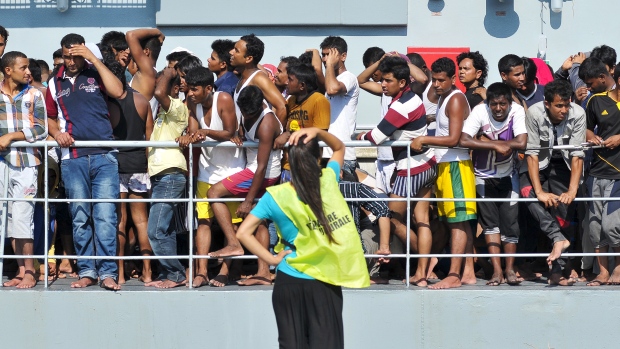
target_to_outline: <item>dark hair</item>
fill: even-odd
[[[144,49],[148,49],[150,50],[153,61],[157,61],[160,54],[162,45],[157,36],[154,36],[149,38],[142,41],[141,40],[141,45]]]
[[[290,146],[288,152],[291,175],[291,181],[300,200],[304,203],[308,205],[318,220],[323,232],[331,243],[337,243],[334,239],[332,230],[323,208],[323,202],[321,196],[320,178],[322,173],[318,161],[321,156],[321,151],[316,138],[312,139],[307,143],[305,142],[306,136],[301,136],[296,145]]]
[[[417,53],[409,53],[405,56],[407,56],[412,64],[419,68],[423,70],[427,68],[426,62],[425,61],[421,55]]]
[[[128,49],[128,45],[126,39],[125,34],[119,31],[111,31],[106,33],[102,36],[100,44],[101,44],[102,48],[112,48],[117,51],[123,51]]]
[[[176,69],[185,74],[187,74],[191,69],[202,66],[202,64],[201,60],[197,57],[192,55],[189,55],[176,63],[175,68]]]
[[[433,73],[438,73],[445,72],[449,78],[454,76],[456,71],[456,67],[454,61],[449,58],[445,57],[443,57],[438,59],[431,65],[431,69]]]
[[[38,63],[42,70],[47,70],[45,71],[49,72],[49,67],[48,63],[44,60],[40,59],[37,59],[36,62]]]
[[[193,68],[186,73],[185,80],[187,86],[200,86],[204,87],[209,86],[214,86],[214,74],[208,68],[200,66],[202,67],[197,67]]]
[[[583,61],[579,68],[579,72],[578,74],[580,79],[584,81],[588,79],[596,78],[601,75],[610,76],[609,71],[606,65],[600,59],[593,57],[589,57]]]
[[[501,82],[497,82],[492,84],[488,87],[486,92],[487,96],[486,101],[487,105],[489,105],[490,101],[497,98],[504,97],[511,103],[512,99],[512,91],[509,86]]]
[[[611,47],[606,45],[602,45],[594,48],[591,52],[590,57],[594,57],[599,59],[606,65],[610,68],[612,68],[616,65],[617,59],[616,50]]]
[[[253,63],[258,64],[261,60],[263,56],[264,52],[264,43],[257,37],[253,33],[248,35],[244,35],[239,39],[246,43],[246,53],[244,57],[251,56],[253,57]]]
[[[113,59],[109,60],[109,59],[103,61],[107,68],[121,81],[123,87],[123,91],[127,89],[127,85],[125,73],[125,67],[124,67],[117,61]]]
[[[614,81],[617,85],[618,83],[618,79],[620,79],[620,62],[619,64],[615,66],[614,71]]]
[[[68,49],[73,45],[78,45],[85,44],[85,40],[83,36],[74,33],[70,33],[70,34],[65,35],[60,42],[61,48],[64,47]]]
[[[524,69],[525,77],[525,83],[528,83],[536,80],[537,71],[537,67],[533,60],[527,57],[522,57]]]
[[[170,94],[173,87],[176,86],[180,85],[181,82],[180,77],[181,76],[177,75],[175,77],[170,80],[168,85],[167,88],[167,93]],[[163,74],[163,70],[161,70],[156,73],[156,82]]]
[[[165,57],[167,61],[171,61],[178,62],[182,60],[184,58],[191,55],[189,52],[185,51],[175,51],[177,52],[172,52],[170,53]]]
[[[231,57],[230,52],[234,47],[235,43],[233,41],[225,39],[219,39],[214,41],[211,45],[212,50],[217,54],[220,61],[225,62],[227,67],[227,70],[230,71],[234,70],[234,67],[230,65],[230,59]]]
[[[5,42],[8,40],[9,34],[7,30],[2,26],[0,26],[0,36],[2,36],[3,37]]]
[[[381,59],[385,53],[386,52],[382,49],[378,47],[369,47],[364,53],[362,59],[363,64],[366,68],[373,64]]]
[[[321,49],[325,49],[334,48],[338,50],[339,54],[346,53],[348,49],[348,47],[346,41],[342,38],[338,36],[328,36],[321,42],[320,47]]]
[[[513,68],[519,66],[524,65],[523,60],[522,58],[514,54],[509,54],[504,56],[499,60],[498,65],[498,69],[500,73],[502,73],[509,74]]]
[[[566,80],[561,79],[557,79],[552,81],[545,85],[544,94],[544,98],[546,102],[552,103],[554,99],[557,94],[562,100],[569,100],[572,96],[573,92],[571,84]]]
[[[4,73],[4,69],[8,67],[12,67],[17,59],[18,58],[27,58],[27,57],[24,53],[17,51],[12,51],[5,53],[0,60],[0,68]]]
[[[300,83],[304,83],[309,94],[317,90],[318,88],[318,81],[316,72],[312,66],[307,64],[296,64],[288,67],[287,72],[289,76],[295,76]]]
[[[478,50],[474,52],[464,52],[458,55],[456,59],[457,59],[457,64],[460,64],[465,59],[471,59],[474,69],[482,71],[481,76],[477,79],[479,84],[480,85],[484,85],[488,74],[488,64],[486,60],[483,56]]]
[[[53,59],[60,58],[62,58],[62,49],[58,49],[53,52]]]
[[[42,75],[41,77],[42,70],[36,59],[34,59],[30,58],[28,67],[31,73],[32,78],[34,82],[42,82]]]
[[[311,64],[312,62],[313,53],[310,51],[309,51],[302,53],[298,58],[300,63],[305,64]]]
[[[288,73],[288,69],[292,66],[300,63],[298,58],[294,56],[283,56],[279,58],[281,62],[285,62],[287,65],[287,71]]]
[[[261,113],[263,109],[263,102],[264,96],[262,92],[257,86],[249,85],[241,91],[238,97],[237,102],[240,111],[245,115],[252,117],[257,115]]]
[[[392,73],[394,77],[398,80],[405,80],[408,85],[410,78],[410,70],[406,61],[406,60],[399,56],[388,56],[382,60],[377,69],[383,74]]]

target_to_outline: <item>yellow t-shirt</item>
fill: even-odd
[[[154,126],[151,141],[173,141],[181,135],[188,125],[188,121],[189,113],[187,108],[180,99],[175,99],[170,96],[171,102],[168,112],[161,108],[154,122]],[[179,168],[187,172],[187,165],[181,149],[177,147],[173,148],[153,147],[149,147],[148,162],[148,172],[151,177],[161,172],[170,168]]]
[[[294,132],[306,127],[315,127],[326,130],[329,128],[330,122],[330,103],[324,95],[318,92],[314,92],[299,104],[297,103],[296,96],[291,96],[287,102],[288,118],[287,131]],[[287,156],[285,156],[282,161],[284,170],[291,170],[287,160]]]

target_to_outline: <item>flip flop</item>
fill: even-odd
[[[604,282],[600,280],[596,279],[594,279],[586,284],[586,286],[590,286],[594,287],[599,286],[608,285],[608,282]]]
[[[217,276],[210,280],[209,279],[209,283],[208,283],[210,287],[223,287],[229,284],[229,279],[227,275],[219,274]],[[224,284],[222,285],[224,286],[219,286],[214,283],[217,282]],[[225,281],[222,281],[222,279],[225,279]]]

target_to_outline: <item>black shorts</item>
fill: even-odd
[[[278,329],[279,348],[328,349],[344,349],[343,323],[342,319],[343,301],[341,287],[332,285],[316,280],[296,278],[282,272],[278,272],[272,295],[272,301]]]
[[[479,222],[485,234],[501,234],[501,241],[509,243],[518,243],[520,232],[518,222],[518,205],[516,201],[513,202],[478,202],[477,205]],[[518,184],[516,175],[513,183],[513,177],[509,176],[500,178],[485,178],[487,179],[476,178],[476,189],[478,198],[500,198],[505,199],[518,198]]]

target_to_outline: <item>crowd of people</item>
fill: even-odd
[[[490,67],[480,52],[463,52],[454,60],[444,57],[427,66],[422,56],[369,47],[361,58],[366,69],[357,76],[347,69],[347,42],[339,36],[327,36],[316,49],[288,53],[275,65],[262,62],[265,47],[261,39],[250,33],[237,40],[215,40],[206,63],[185,48],[176,48],[166,56],[167,67],[158,72],[155,68],[165,37],[157,28],[107,32],[97,44],[90,44],[79,34],[66,34],[53,54],[54,66],[10,49],[8,30],[0,26],[0,66],[2,73],[0,112],[0,173],[8,173],[8,182],[0,181],[13,199],[29,199],[43,195],[43,157],[49,157],[49,195],[72,201],[49,205],[53,224],[46,230],[42,222],[45,207],[28,200],[8,202],[7,236],[16,255],[44,254],[46,249],[67,255],[96,256],[100,259],[50,260],[49,277],[74,277],[73,288],[95,285],[118,291],[128,278],[137,277],[148,287],[170,288],[184,285],[221,287],[234,282],[245,286],[270,284],[275,280],[270,263],[289,276],[309,271],[294,269],[308,243],[286,226],[305,210],[311,217],[306,230],[327,236],[326,244],[334,243],[330,232],[355,224],[361,251],[385,258],[367,258],[366,268],[372,283],[386,283],[400,276],[404,260],[388,257],[409,247],[413,254],[472,254],[472,258],[412,258],[415,270],[408,283],[432,289],[455,288],[485,279],[490,287],[546,277],[549,284],[567,286],[584,281],[590,286],[620,284],[620,258],[599,257],[565,258],[563,252],[620,252],[620,205],[613,198],[620,196],[620,108],[620,69],[614,49],[605,45],[569,57],[556,72],[541,59],[508,54],[497,62],[501,81],[485,86]],[[361,171],[354,146],[340,149],[332,137],[341,142],[364,139],[376,145],[392,140],[410,142],[410,147],[377,146],[376,174]],[[361,89],[380,98],[381,110],[376,127],[368,132],[356,132],[357,107]],[[330,189],[312,175],[317,164],[335,171],[340,193],[347,201],[348,210],[327,211]],[[4,283],[4,287],[33,288],[40,279],[37,259],[17,259],[16,275]],[[176,141],[179,147],[76,147],[74,141]],[[294,156],[288,142],[298,143],[301,136],[332,141],[316,156],[311,149]],[[13,141],[55,140],[59,146],[44,154],[37,147],[11,147]],[[227,258],[246,254],[245,246],[260,257],[251,275],[243,275],[242,260]],[[196,197],[194,231],[187,232],[187,206],[169,199]],[[503,253],[549,253],[546,259],[508,257],[476,258],[476,253]],[[275,185],[289,182],[305,206],[296,206]],[[134,254],[167,257],[135,263],[104,258]],[[168,258],[190,250],[199,256],[189,276],[187,260]],[[204,141],[233,142],[239,147],[198,146]],[[188,144],[197,145],[193,163],[189,163]],[[333,165],[334,148],[343,156],[342,165]],[[195,192],[188,192],[188,173],[194,175]],[[151,204],[142,201],[114,202],[118,199],[152,199]],[[49,230],[51,246],[44,246],[44,232]],[[188,246],[186,234],[194,234],[194,246]],[[241,147],[245,141],[258,143],[258,147]],[[574,201],[578,197],[595,198],[592,202]],[[538,199],[517,203],[517,197]],[[479,197],[490,201],[466,201]],[[465,91],[455,86],[458,78]]]

